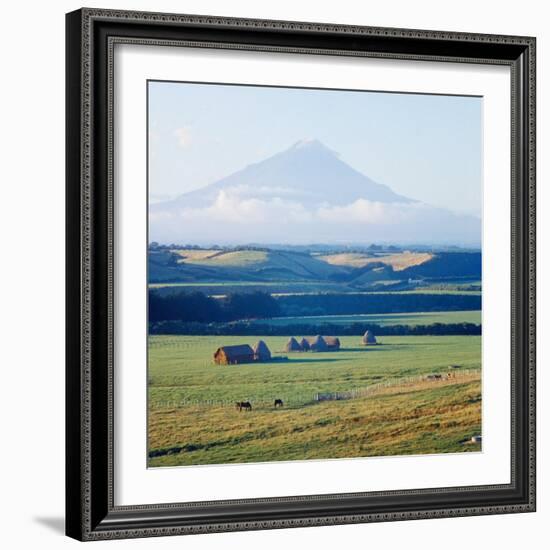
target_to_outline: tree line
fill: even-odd
[[[437,335],[481,335],[482,326],[471,323],[435,323],[427,325],[390,325],[386,326],[370,323],[355,323],[347,325],[325,323],[321,324],[311,324],[303,323],[283,326],[267,324],[240,322],[208,323],[173,321],[149,322],[149,333],[156,335],[217,335],[256,336],[281,336],[314,335],[318,334],[340,336],[362,336],[368,330],[372,331],[376,336]]]
[[[268,293],[260,291],[231,293],[222,298],[213,298],[199,291],[190,292],[185,291],[163,295],[153,289],[149,293],[149,322],[170,321],[211,323],[253,319],[265,319],[277,317],[401,313],[439,311],[481,310],[481,295],[427,294],[405,294],[401,293],[389,294],[337,294],[287,295],[274,297]]]
[[[283,316],[349,315],[354,314],[371,314],[446,311],[477,310],[481,309],[481,295],[455,294],[391,293],[351,294],[315,294],[291,295],[276,297]]]
[[[279,304],[270,294],[260,291],[248,293],[232,293],[222,299],[211,298],[200,291],[176,293],[164,296],[154,291],[149,291],[149,321],[154,323],[161,321],[178,321],[186,323],[193,322],[205,323],[231,321],[242,319],[259,319],[279,316],[281,312]]]

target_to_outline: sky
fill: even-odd
[[[343,161],[377,182],[387,185],[396,193],[433,206],[468,215],[481,217],[482,177],[482,99],[477,97],[445,96],[356,91],[339,91],[185,83],[149,82],[149,190],[151,203],[169,199],[200,188],[254,163],[265,159],[304,139],[316,139],[338,153]]]

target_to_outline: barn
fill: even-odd
[[[367,330],[362,338],[362,341],[363,345],[376,345],[377,341],[374,335],[371,331]]]
[[[225,346],[218,348],[214,355],[214,363],[222,365],[229,365],[233,364],[250,363],[254,362],[255,358],[254,350],[247,344],[243,345],[239,345]]]
[[[303,351],[302,347],[300,345],[294,337],[291,337],[288,341],[284,349],[288,352],[298,352]]]
[[[308,339],[309,346],[311,351],[317,352],[321,352],[328,351],[328,347],[326,342],[322,336],[318,335],[316,336]]]
[[[271,361],[271,352],[266,344],[263,340],[259,340],[253,347],[254,357],[255,361]]]
[[[331,351],[336,351],[340,349],[340,341],[338,337],[335,337],[325,336],[324,339],[327,345],[328,350]]]

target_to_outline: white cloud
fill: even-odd
[[[309,221],[311,217],[310,213],[299,203],[278,198],[272,198],[267,200],[255,198],[242,198],[237,194],[220,190],[214,203],[210,207],[193,209],[181,209],[178,215],[181,220],[199,222],[206,221],[227,222],[235,224],[246,225],[288,221],[302,223]]]
[[[321,220],[328,222],[335,223],[379,224],[388,225],[401,224],[407,222],[419,221],[428,212],[434,209],[424,204],[416,202],[410,203],[386,203],[369,201],[364,199],[359,199],[354,202],[344,206],[324,206],[319,208],[317,212],[317,217]]]
[[[402,242],[443,242],[448,241],[475,242],[479,233],[479,221],[457,217],[446,211],[421,203],[383,203],[360,199],[343,206],[332,206],[327,203],[320,205],[299,202],[292,197],[243,196],[243,188],[220,190],[215,199],[209,206],[200,208],[182,208],[150,213],[151,236],[154,240],[174,242],[191,242],[260,243],[349,242],[397,241]]]
[[[320,206],[307,208],[300,202],[280,197],[264,197],[260,187],[254,191],[260,191],[256,197],[247,196],[248,186],[240,186],[219,191],[213,204],[204,208],[183,208],[174,215],[183,220],[198,222],[209,220],[228,222],[244,225],[263,223],[281,223],[290,222],[298,224],[304,224],[313,222],[343,224],[380,224],[389,225],[418,220],[431,208],[420,203],[382,203],[360,199],[345,206],[331,206],[326,203]],[[273,188],[266,188],[266,195],[270,194]]]
[[[174,131],[174,135],[177,139],[179,146],[183,148],[186,148],[190,146],[192,142],[192,130],[191,126],[185,126],[178,128]]]

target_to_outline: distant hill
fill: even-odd
[[[200,251],[183,249],[170,252],[163,251],[159,252],[149,251],[149,282],[180,281],[300,281],[308,280],[325,281],[348,274],[348,270],[339,266],[333,266],[309,254],[279,250],[273,251],[243,250],[221,251],[216,250]]]
[[[441,281],[457,279],[480,280],[482,275],[482,262],[481,253],[477,252],[441,252],[434,254],[413,255],[406,252],[400,255],[404,257],[400,262],[398,255],[381,256],[363,266],[351,272],[348,281],[355,285],[367,284],[382,281],[401,280],[405,281],[412,280],[419,282],[424,281]]]
[[[422,264],[432,259],[433,253],[403,251],[399,253],[382,255],[378,254],[354,253],[341,253],[319,256],[319,258],[332,265],[336,265],[360,268],[376,263],[382,263],[386,265],[392,266],[395,271],[400,271],[416,265]]]
[[[431,278],[477,277],[481,280],[482,270],[482,260],[481,253],[477,252],[467,253],[452,253],[442,252],[434,255],[430,260],[420,264],[412,266],[403,271],[402,274],[408,277],[415,278],[420,278],[424,277]]]
[[[226,250],[206,249],[149,249],[149,283],[176,282],[267,282],[271,281],[284,282],[306,281],[335,282],[360,286],[381,281],[447,279],[458,278],[481,279],[481,253],[459,252],[417,253],[405,252],[396,254],[378,255],[356,254],[314,255],[304,252],[263,249],[237,249]]]

